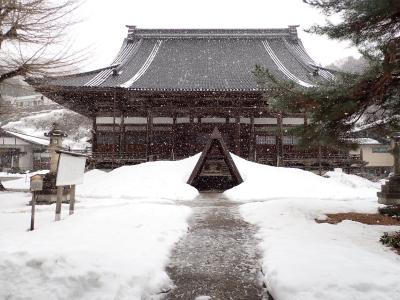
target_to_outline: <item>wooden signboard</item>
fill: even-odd
[[[74,185],[83,183],[83,179],[86,161],[86,156],[78,154],[72,152],[62,151],[57,151],[60,155],[58,163],[56,182],[56,186],[63,186]]]
[[[60,155],[59,157],[58,164],[56,180],[57,191],[56,214],[55,220],[59,221],[61,217],[61,213],[63,190],[63,186],[70,186],[70,194],[69,213],[71,216],[74,212],[76,184],[82,184],[84,175],[86,160],[86,155],[79,154],[72,152],[57,150],[56,152]]]
[[[223,191],[233,187],[243,182],[242,178],[228,150],[219,131],[216,126],[200,157],[187,183],[195,187],[201,191]]]

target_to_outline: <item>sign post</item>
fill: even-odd
[[[63,195],[63,190],[64,190],[63,186],[57,186],[57,195],[56,206],[55,217],[55,221],[59,221],[61,218],[62,199]]]
[[[75,196],[76,186],[74,185],[72,185],[70,189],[70,198],[69,211],[69,215],[72,215],[74,212],[75,200]]]
[[[59,157],[57,169],[56,183],[57,189],[57,199],[55,220],[58,221],[61,219],[61,213],[63,192],[64,186],[71,186],[70,192],[69,213],[71,215],[74,213],[76,184],[80,184],[83,183],[83,179],[86,162],[86,155],[79,154],[72,152],[58,150],[55,152],[59,153]]]
[[[37,191],[41,191],[43,188],[43,177],[40,175],[35,175],[31,177],[30,182],[30,189],[32,193],[31,208],[31,216],[30,231],[33,231],[34,229],[35,217],[35,210],[37,195]]]

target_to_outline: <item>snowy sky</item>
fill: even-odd
[[[198,0],[116,0],[110,1],[86,0],[76,13],[78,18],[82,19],[81,23],[77,25],[73,32],[73,42],[76,48],[89,48],[90,59],[83,69],[91,69],[108,65],[117,53],[127,32],[126,24],[135,25],[140,28],[284,28],[288,25],[300,25],[298,31],[303,42],[310,55],[318,62],[325,65],[349,55],[358,56],[356,49],[349,47],[349,43],[344,42],[330,41],[325,37],[307,34],[302,30],[315,23],[324,24],[325,17],[317,10],[310,7],[299,0]]]

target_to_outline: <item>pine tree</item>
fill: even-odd
[[[322,82],[311,88],[302,88],[293,83],[280,81],[273,77],[269,71],[258,66],[254,72],[260,83],[265,89],[265,97],[273,109],[285,112],[303,112],[309,114],[312,121],[308,124],[296,129],[296,133],[302,137],[301,142],[308,145],[315,143],[327,145],[345,145],[346,138],[350,136],[355,127],[362,125],[366,126],[383,127],[387,130],[399,129],[400,103],[400,0],[302,0],[306,3],[320,10],[327,16],[340,15],[342,20],[338,25],[328,22],[323,25],[316,25],[307,30],[312,33],[326,35],[331,39],[344,40],[350,40],[360,51],[369,63],[369,68],[361,74],[336,73],[336,80],[328,82]]]

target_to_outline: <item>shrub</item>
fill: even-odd
[[[400,231],[390,234],[386,232],[385,232],[382,237],[381,235],[380,242],[385,245],[393,248],[397,250],[398,251],[400,251]]]
[[[392,205],[388,206],[382,207],[378,209],[379,213],[385,215],[397,218],[400,218],[400,206],[396,205]]]

